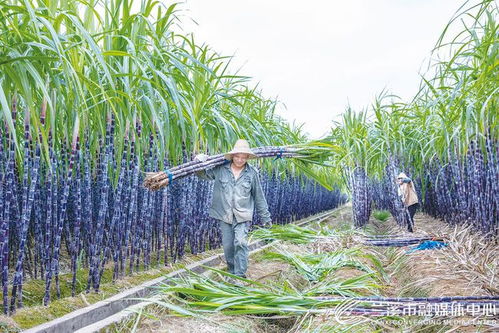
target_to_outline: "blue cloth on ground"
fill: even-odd
[[[438,249],[444,248],[445,247],[449,245],[441,241],[437,241],[427,240],[429,241],[425,241],[414,247],[413,247],[406,251],[406,253],[411,253],[418,250]]]

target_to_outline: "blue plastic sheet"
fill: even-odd
[[[435,241],[429,240],[423,242],[416,246],[409,249],[406,253],[411,253],[419,250],[423,250],[440,249],[445,247],[449,245],[441,241]]]

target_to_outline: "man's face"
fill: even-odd
[[[400,186],[403,182],[403,180],[402,182],[403,178],[397,178],[397,182]]]
[[[232,158],[232,161],[236,167],[240,168],[244,166],[247,161],[250,155],[242,153],[236,153],[238,154],[234,154]]]

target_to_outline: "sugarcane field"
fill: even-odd
[[[499,4],[497,0],[324,1],[134,0],[1,0],[0,5],[0,242],[1,294],[0,332],[54,333],[79,332],[218,332],[292,332],[499,332]]]

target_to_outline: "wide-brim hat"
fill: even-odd
[[[248,142],[247,141],[243,139],[238,139],[240,140],[237,140],[232,150],[225,154],[224,155],[227,160],[232,160],[232,156],[239,153],[248,154],[250,159],[255,158],[257,157],[251,149]]]
[[[405,174],[406,173],[401,172],[398,176],[397,179],[403,178],[404,179],[409,177]]]

